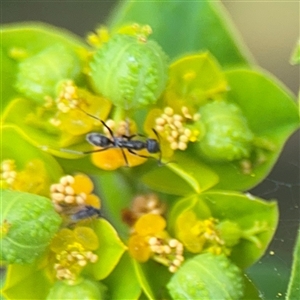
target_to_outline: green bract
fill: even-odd
[[[190,196],[182,199],[176,203],[170,213],[168,221],[170,229],[176,236],[178,233],[177,220],[181,215],[187,211],[192,211],[198,220],[205,220],[211,218],[218,220],[217,230],[221,238],[230,249],[229,258],[240,267],[245,268],[251,265],[264,253],[274,234],[278,223],[278,208],[276,202],[266,202],[256,197],[231,191],[211,191],[204,192],[199,195]],[[187,225],[186,233],[189,233],[191,225]]]
[[[16,89],[23,95],[40,103],[45,102],[45,96],[54,96],[58,85],[62,79],[77,79],[81,71],[80,60],[70,49],[60,44],[56,44],[47,48],[33,56],[26,58],[19,63],[19,67],[16,84]]]
[[[3,190],[1,198],[1,206],[2,210],[1,219],[1,226],[7,226],[7,234],[1,239],[1,261],[9,263],[31,263],[43,253],[61,224],[61,219],[55,211],[53,206],[50,200],[44,197],[39,196],[22,192]]]
[[[167,286],[172,297],[172,299],[202,299],[209,300],[222,299],[239,300],[243,295],[243,278],[238,267],[233,264],[223,255],[213,255],[209,253],[198,255],[184,263],[184,264],[171,279]]]
[[[166,56],[160,47],[155,41],[149,40],[140,40],[136,37],[122,34],[118,34],[113,37],[97,51],[91,63],[91,79],[95,90],[111,100],[115,106],[127,109],[135,109],[155,103],[165,87],[167,76],[167,63]]]
[[[51,289],[46,299],[47,300],[74,300],[78,299],[93,300],[102,300],[107,299],[106,296],[107,288],[101,282],[93,281],[88,279],[80,278],[77,282],[72,284],[68,284],[68,282],[61,281],[57,281]]]

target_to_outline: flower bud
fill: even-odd
[[[112,101],[114,105],[118,106],[124,109],[134,109],[155,103],[165,87],[167,79],[167,62],[166,55],[155,41],[145,39],[141,40],[137,37],[123,34],[116,34],[105,44],[97,51],[91,63],[91,79],[94,89],[105,97]]]
[[[2,211],[1,218],[1,227],[5,229],[5,235],[2,235],[0,251],[0,260],[9,263],[31,263],[45,251],[55,233],[57,232],[62,221],[60,217],[55,211],[53,206],[50,200],[44,197],[23,192],[4,190],[1,196],[1,207]]]
[[[252,149],[251,145],[254,135],[248,126],[247,121],[239,107],[235,104],[222,101],[215,101],[210,103],[209,103],[200,108],[201,119],[200,120],[201,128],[204,129],[203,137],[198,144],[201,154],[205,157],[211,160],[222,162],[237,160],[250,157]]]
[[[27,58],[19,63],[19,69],[17,74],[16,89],[25,96],[40,103],[44,103],[44,97],[49,96],[53,97],[56,91],[56,87],[59,82],[66,79],[75,79],[78,77],[81,68],[79,58],[71,50],[60,44],[55,44],[48,48],[47,48],[33,56]]]
[[[172,277],[167,286],[170,293],[173,299],[205,299],[209,300],[220,299],[227,299],[236,300],[241,299],[243,292],[243,278],[238,267],[231,263],[229,259],[224,255],[214,255],[210,253],[206,253],[198,255],[184,263],[181,267]]]
[[[79,299],[92,300],[101,300],[105,299],[106,290],[107,290],[106,286],[99,282],[81,278],[74,282],[70,283],[67,281],[57,281],[51,289],[46,299],[47,300],[75,300]]]

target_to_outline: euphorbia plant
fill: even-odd
[[[3,109],[1,173],[2,192],[1,241],[1,260],[7,271],[3,294],[8,299],[65,299],[259,299],[259,293],[243,275],[245,269],[255,263],[264,253],[276,230],[279,212],[276,201],[268,202],[243,192],[264,179],[275,163],[287,138],[299,127],[299,114],[293,95],[274,78],[252,65],[233,34],[228,30],[227,23],[218,3],[207,1],[189,3],[169,2],[136,2],[128,1],[118,8],[106,27],[100,27],[88,35],[86,41],[48,25],[35,23],[4,26],[2,30],[2,74],[10,74],[2,80]],[[176,38],[170,40],[169,31],[179,19],[185,20]]]

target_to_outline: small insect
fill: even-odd
[[[81,220],[94,218],[98,218],[102,216],[100,210],[92,206],[88,205],[86,205],[82,209],[75,213],[71,215],[70,219],[75,222],[77,222]]]
[[[157,139],[148,138],[141,134],[127,135],[123,135],[119,137],[116,137],[110,127],[102,120],[82,110],[86,114],[91,117],[101,122],[103,126],[107,129],[111,137],[110,138],[102,134],[95,132],[88,133],[86,136],[86,140],[92,145],[97,147],[101,147],[101,149],[92,150],[88,151],[80,152],[66,149],[62,149],[63,151],[72,153],[81,154],[87,154],[104,151],[113,148],[119,148],[121,151],[127,167],[129,165],[128,160],[124,151],[125,148],[130,153],[140,157],[147,158],[153,158],[155,157],[140,154],[136,152],[144,149],[148,151],[149,154],[159,154],[158,163],[162,166],[162,155],[159,140],[159,136],[156,130],[152,129],[154,133],[157,137]],[[133,139],[137,137],[142,137],[144,140]]]

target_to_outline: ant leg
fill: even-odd
[[[123,158],[124,158],[125,163],[128,168],[129,166],[128,160],[123,148],[121,147],[118,148],[121,150]]]
[[[115,139],[114,135],[111,129],[104,121],[93,115],[89,113],[88,113],[80,108],[78,106],[78,109],[90,117],[96,119],[96,120],[101,122],[104,127],[108,130],[112,138]]]
[[[131,149],[127,149],[129,153],[130,152],[132,154],[140,157],[150,159],[148,158],[154,159],[158,161],[158,165],[161,166],[165,165],[164,164],[161,160],[161,151],[160,154],[159,159],[156,158],[152,156],[142,155],[135,152]]]
[[[162,160],[162,153],[160,148],[159,150],[159,159],[158,160],[160,165],[163,165]],[[158,141],[160,145],[160,138],[157,132],[153,127],[152,130],[156,136],[158,140]]]
[[[93,153],[97,152],[101,152],[112,148],[114,147],[104,147],[106,148],[92,150],[88,151],[78,151],[70,149],[61,148],[60,151],[73,154],[84,155]]]

